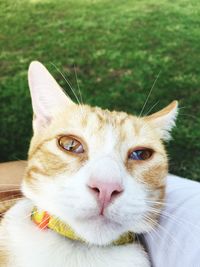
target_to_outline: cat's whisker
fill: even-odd
[[[162,211],[166,209],[164,208],[173,208],[174,207],[174,203],[172,202],[173,203],[166,202],[168,203],[156,201],[151,201],[145,200],[146,203],[151,205],[150,207],[154,208],[152,206],[153,205],[158,206],[156,205],[161,205],[161,209]]]
[[[73,93],[72,86],[69,81],[68,81],[64,75],[56,65],[52,62],[51,63],[54,67],[59,73],[65,81],[72,91]],[[69,98],[70,98],[67,92],[61,88],[65,95]],[[78,100],[76,94],[75,97],[78,103],[79,103],[79,98]]]
[[[59,222],[59,218],[57,217],[55,218],[53,223],[51,222],[53,226],[53,227],[57,227],[56,226]],[[39,228],[41,232],[42,231],[47,227],[45,225],[43,228]],[[48,220],[50,219],[48,218],[46,218],[43,222],[43,223],[47,221]]]
[[[149,226],[147,227],[151,230],[147,233],[150,234],[152,230],[156,235],[158,235],[159,238],[161,238],[161,237],[157,231],[156,230],[155,226],[157,223],[158,222],[152,219],[151,221],[149,220],[149,216],[145,215],[143,215],[143,218],[147,221],[145,222],[149,222],[149,223],[145,223]],[[153,227],[152,224],[152,220],[153,222]],[[148,224],[150,223],[150,225]]]
[[[24,220],[28,218],[28,217],[32,217],[30,216],[36,212],[32,212],[27,215],[21,218],[20,220]],[[7,209],[5,212],[1,212],[0,215],[0,217],[4,216],[7,212]]]
[[[135,203],[127,204],[126,205],[130,207],[139,207],[144,205],[138,202],[143,201],[145,201],[148,205],[148,203],[154,205],[161,205],[161,209],[162,211],[165,207],[169,207],[170,208],[174,206],[174,203],[166,203],[162,201],[153,201],[146,199],[134,199],[135,201]]]
[[[30,216],[34,214],[38,211],[33,211],[31,212],[22,218],[22,220],[24,220],[30,217],[32,217]]]
[[[179,113],[179,116],[185,117],[183,116],[188,117],[190,117],[194,119],[198,119],[198,117],[190,114],[187,114]]]
[[[76,80],[79,93],[80,98],[80,102],[82,103],[83,106],[83,100],[80,88],[79,84],[78,79],[77,73],[75,65],[74,66],[74,71]]]
[[[82,107],[83,103],[83,100],[79,84],[78,79],[77,73],[75,65],[74,66],[74,71],[77,84],[79,94],[80,98],[80,101],[82,105],[81,105],[82,119],[86,116],[86,112],[84,112]],[[83,133],[85,133],[86,129],[84,127]]]
[[[183,106],[178,108],[180,109],[178,110],[184,109],[188,109],[190,107],[188,106]]]
[[[179,116],[185,116],[190,117],[196,119],[199,117],[189,114],[186,114],[179,112]],[[183,109],[189,109],[189,107],[187,106],[181,106],[183,107],[179,107],[179,111]]]
[[[180,225],[181,229],[185,229],[185,232],[189,231],[188,232],[189,234],[193,234],[191,230],[191,228],[192,227],[193,227],[197,229],[199,231],[200,231],[200,227],[199,227],[194,224],[193,224],[186,220],[182,220],[181,218],[177,219],[176,217],[171,214],[162,212],[163,213],[159,213],[160,217],[163,217],[168,220],[171,220],[178,225]],[[158,214],[158,212],[156,211],[149,211],[155,214]],[[199,240],[197,240],[197,244],[199,244]],[[195,234],[194,236],[194,240],[196,238]],[[190,224],[188,225],[191,226],[191,227],[187,227],[189,226],[186,224]]]
[[[156,221],[157,225],[156,228],[159,229],[161,229],[161,231],[165,232],[173,243],[176,244],[178,250],[179,248],[180,252],[183,252],[184,254],[184,251],[182,247],[178,241],[171,235],[172,234],[168,232],[170,231],[167,231],[160,223],[159,225]],[[154,220],[148,216],[147,215],[148,220],[154,224],[155,224],[155,220]]]
[[[149,229],[148,235],[152,241],[151,241],[152,243],[157,242],[159,241],[157,240],[162,240],[162,236],[157,230],[156,232],[156,228],[154,226],[150,226],[149,223],[145,223],[145,225],[147,225]],[[146,217],[147,222],[148,222],[148,218]],[[144,239],[143,242],[145,242]],[[156,237],[156,241],[155,239]],[[165,251],[164,253],[166,253]]]
[[[183,226],[185,226],[185,224],[189,224],[191,226],[195,228],[199,231],[200,231],[200,227],[198,225],[194,224],[189,221],[182,218],[178,218],[178,219],[172,214],[168,212],[165,210],[164,210],[160,212],[156,209],[152,208],[150,208],[150,212],[151,211],[155,213],[159,213],[161,217],[167,217],[168,219],[172,219],[174,221],[178,224],[181,224],[181,228]],[[189,230],[189,229],[191,230],[190,228],[186,228]]]
[[[43,220],[42,221],[42,222],[38,224],[38,228],[41,233],[46,227],[46,225],[44,225],[44,227],[41,228],[41,226],[44,222],[44,224],[47,222],[48,222],[49,218],[48,216]]]
[[[160,101],[157,101],[144,115],[144,116],[148,116],[154,108]]]
[[[83,115],[84,117],[84,113],[82,108],[82,104],[79,99],[76,93],[75,92],[75,91],[72,86],[68,80],[65,76],[54,63],[51,63],[56,69],[60,74],[65,81],[68,85],[76,99],[81,108],[82,117]]]
[[[167,203],[164,201],[157,201],[145,199],[143,200],[147,203],[158,205],[156,204],[161,205],[167,206],[169,204],[170,207],[170,204],[174,204],[172,203]]]
[[[200,227],[192,223],[187,220],[183,220],[182,218],[177,219],[176,217],[169,213],[165,212],[159,213],[159,214],[156,212],[158,211],[152,211],[152,213],[156,213],[157,214],[161,217],[160,218],[164,217],[164,220],[172,220],[173,222],[173,224],[178,224],[176,225],[180,226],[180,229],[184,230],[187,235],[188,232],[188,235],[192,235],[193,239],[193,240],[198,247],[199,243],[199,239],[196,234],[198,230],[199,234],[200,232]],[[193,232],[192,228],[193,230],[194,227],[196,230],[197,231]]]
[[[147,97],[143,106],[139,115],[139,117],[141,117],[144,110],[150,97],[153,90],[158,79],[160,75],[161,71],[160,70],[156,77],[151,88]]]
[[[148,233],[148,234],[152,241],[154,244],[154,242],[158,243],[160,239],[161,241],[163,237],[162,234],[160,234],[157,230],[156,232],[156,228],[151,226],[148,225],[150,224],[147,224],[150,230]],[[159,256],[160,259],[157,260],[158,264],[158,266],[160,266],[159,262],[162,261],[161,257]],[[162,253],[167,254],[166,250]],[[148,218],[145,219],[148,221]],[[155,239],[156,237],[156,241]],[[159,255],[161,255],[160,253]]]
[[[165,201],[164,201],[160,200],[162,201],[156,200],[155,201],[150,199],[145,199],[144,197],[144,201],[150,203],[161,204],[165,204]],[[139,200],[138,198],[137,200]]]

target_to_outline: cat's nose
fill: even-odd
[[[98,201],[100,206],[100,214],[103,215],[104,209],[117,197],[123,192],[123,185],[117,182],[104,182],[96,180],[91,180],[88,185],[89,188],[92,193],[93,194],[94,194]]]

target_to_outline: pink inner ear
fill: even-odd
[[[48,71],[41,63],[35,61],[30,64],[28,74],[28,78],[29,84],[32,100],[32,104],[35,116],[34,125],[43,127],[51,122],[52,116],[58,111],[67,105],[74,103],[68,98],[60,87],[55,80]]]
[[[51,124],[52,119],[50,118],[52,117],[44,116],[36,116],[38,117],[35,116],[34,120],[33,118],[34,129],[36,126],[39,130],[39,128],[44,128]]]

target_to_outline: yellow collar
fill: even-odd
[[[35,206],[32,211],[31,219],[41,230],[50,229],[61,235],[73,240],[81,241],[82,242],[87,243],[87,242],[78,236],[68,224],[64,223],[57,218],[53,216],[51,216],[45,211],[39,211]],[[119,238],[111,243],[113,245],[123,245],[133,243],[135,239],[135,235],[131,232],[127,232],[119,237]]]

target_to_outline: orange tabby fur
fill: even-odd
[[[63,152],[57,147],[58,152],[49,149],[48,144],[57,138],[60,131],[61,133],[66,121],[68,129],[74,129],[63,132],[69,135],[73,134],[80,138],[83,144],[85,136],[81,133],[89,131],[88,135],[93,136],[100,136],[104,134],[105,129],[111,125],[116,132],[117,137],[116,150],[120,152],[120,147],[123,142],[129,140],[130,146],[135,147],[139,146],[151,148],[156,151],[159,156],[156,161],[152,160],[148,162],[135,162],[128,160],[125,156],[123,159],[125,165],[129,173],[143,183],[148,184],[153,190],[158,192],[158,196],[157,201],[163,202],[165,194],[165,178],[168,172],[168,163],[164,145],[159,141],[161,137],[160,137],[151,121],[152,117],[154,120],[154,115],[143,118],[139,118],[124,112],[120,112],[105,110],[103,110],[97,107],[92,107],[86,105],[78,106],[74,105],[67,107],[57,115],[57,120],[53,121],[52,125],[47,129],[42,137],[37,135],[33,136],[29,152],[28,165],[25,177],[25,180],[34,187],[35,182],[37,183],[37,179],[35,180],[35,174],[44,175],[50,179],[52,179],[57,173],[67,172],[69,176],[80,169],[84,162],[88,160],[89,156],[88,152],[82,157],[77,157],[77,155],[67,155],[66,152],[63,158]],[[173,103],[163,110],[159,112],[156,116],[161,116],[176,105],[176,102]],[[97,141],[95,145],[96,150],[103,145],[103,140],[97,137]],[[134,141],[131,140],[130,131],[134,137]],[[148,133],[148,138],[144,138],[147,131]],[[155,204],[156,208],[157,207],[162,205]],[[73,114],[75,121],[70,115]],[[71,163],[71,158],[75,159]],[[44,179],[42,175],[40,179]],[[81,129],[81,131],[75,129]]]

